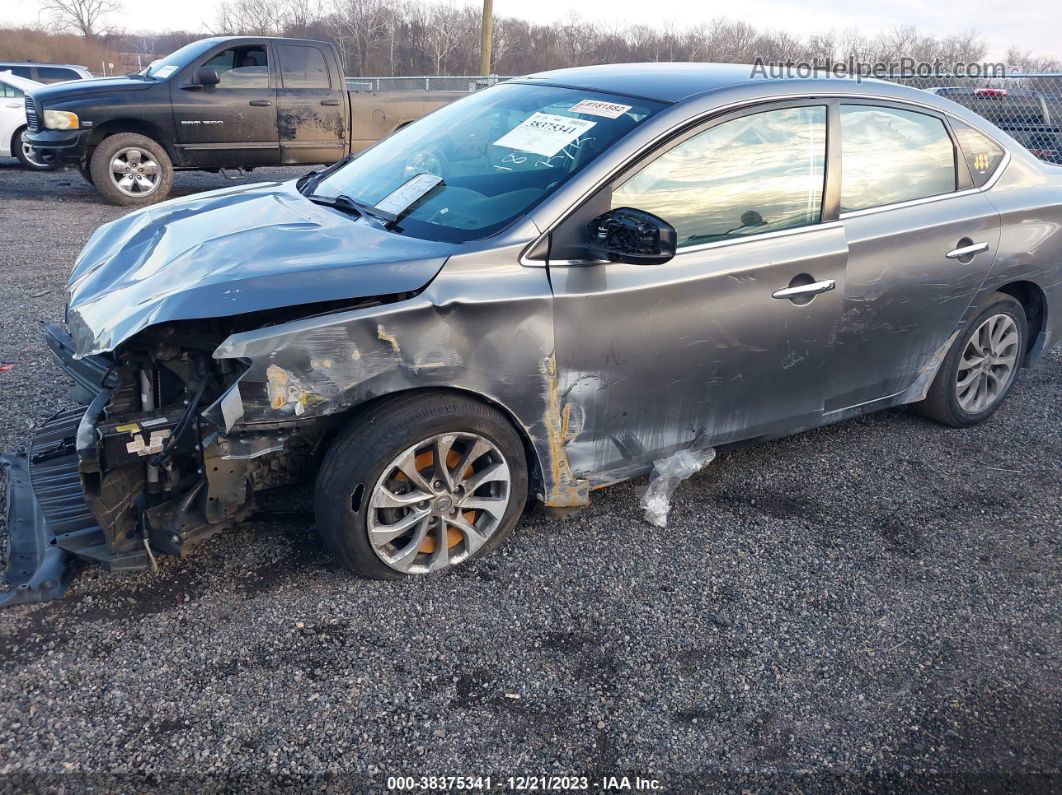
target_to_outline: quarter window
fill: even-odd
[[[0,97],[7,98],[22,98],[25,94],[19,89],[5,83],[0,83]]]
[[[826,107],[822,105],[763,111],[720,124],[688,139],[644,167],[613,192],[612,207],[632,207],[656,214],[676,227],[679,247],[743,237],[818,223],[821,217],[825,169]]]
[[[961,122],[952,119],[952,127],[961,151],[970,171],[973,183],[977,187],[983,186],[990,178],[1003,158],[1004,150],[985,135]]]
[[[330,88],[330,79],[323,53],[317,48],[305,46],[283,45],[278,48],[278,52],[284,88]]]
[[[939,118],[920,113],[885,107],[854,105],[843,105],[841,109],[842,157],[841,211],[852,211],[934,196],[951,192],[956,189],[956,171],[954,145],[943,123]]]

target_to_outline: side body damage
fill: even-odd
[[[986,300],[1002,291],[1021,303],[1031,331],[1021,359],[1031,363],[1061,332],[1057,198],[1062,178],[1015,151],[999,182],[917,201],[844,213],[839,202],[839,169],[828,168],[819,223],[763,235],[685,246],[650,268],[640,259],[601,260],[588,244],[588,222],[609,208],[612,191],[629,167],[693,118],[760,107],[759,85],[722,90],[656,115],[543,202],[495,234],[463,238],[459,211],[449,237],[395,232],[398,217],[380,217],[378,207],[300,192],[298,183],[246,187],[173,201],[101,226],[75,264],[68,291],[67,331],[49,327],[49,346],[74,383],[84,410],[55,416],[40,429],[25,457],[9,457],[10,603],[55,598],[76,558],[117,570],[151,565],[156,552],[175,554],[247,516],[258,492],[312,477],[326,452],[340,450],[363,469],[328,481],[333,514],[360,517],[361,492],[378,489],[408,512],[380,519],[385,529],[413,517],[457,513],[434,466],[450,454],[435,450],[420,464],[420,446],[400,442],[417,473],[385,486],[381,468],[391,453],[357,456],[373,447],[357,434],[375,427],[400,435],[401,426],[374,424],[395,396],[470,396],[488,408],[510,436],[506,460],[527,460],[531,496],[560,511],[587,504],[589,490],[649,471],[676,479],[696,462],[672,471],[659,463],[682,452],[697,453],[782,436],[878,409],[926,399],[944,363]],[[980,240],[982,257],[961,255],[967,233]],[[331,444],[345,428],[364,446]],[[794,82],[773,91],[807,93]]]

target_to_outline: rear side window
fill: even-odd
[[[0,71],[11,71],[14,75],[28,79],[32,79],[30,68],[26,66],[4,66],[0,67]]]
[[[842,105],[841,110],[842,158],[841,211],[854,211],[949,193],[956,189],[956,170],[954,146],[942,120],[929,115],[887,107],[859,105]]]
[[[285,88],[330,88],[330,77],[323,54],[318,48],[306,46],[283,45],[278,48],[283,84]]]
[[[1003,158],[1004,150],[985,135],[963,123],[952,119],[952,126],[962,154],[969,168],[973,183],[977,187],[981,187],[989,180]]]
[[[0,83],[0,97],[7,98],[22,98],[24,95],[22,91],[5,83]]]
[[[826,108],[821,105],[764,111],[719,124],[683,142],[642,168],[613,192],[612,208],[629,207],[654,213],[676,227],[679,246],[690,246],[814,224],[820,222],[825,170]]]
[[[71,69],[55,67],[36,67],[38,80],[45,83],[67,81],[79,79],[80,75],[75,71]]]

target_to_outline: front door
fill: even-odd
[[[179,80],[173,81],[171,95],[178,144],[186,164],[205,167],[216,166],[232,167],[277,164],[279,160],[275,82],[271,73],[268,46],[263,43],[226,48],[212,53],[187,68]],[[197,67],[215,68],[221,81],[215,86],[198,86],[193,82]]]
[[[611,194],[610,207],[632,207],[653,213],[677,227],[679,253],[668,263],[655,266],[562,263],[551,249],[549,270],[555,295],[556,354],[560,394],[566,405],[568,459],[577,478],[591,476],[591,486],[618,479],[645,468],[654,459],[690,445],[714,445],[784,432],[819,423],[827,390],[828,348],[841,314],[847,250],[840,223],[823,223],[827,114],[826,104],[792,103],[723,118],[682,138],[676,145],[621,177]]]
[[[339,78],[330,74],[324,51],[318,47],[310,45],[280,44],[276,48],[279,65],[280,84],[278,88],[278,119],[281,153],[284,163],[321,163],[330,164],[345,155],[349,121],[344,86],[334,84]]]
[[[840,209],[849,248],[844,307],[827,411],[839,411],[881,400],[917,400],[923,395],[991,268],[1000,236],[999,214],[982,192],[976,191],[943,117],[910,107],[846,103],[840,106],[842,169]]]

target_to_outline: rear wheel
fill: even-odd
[[[172,163],[164,148],[154,140],[136,133],[119,133],[103,139],[94,149],[89,164],[89,168],[93,183],[99,192],[112,203],[125,206],[147,205],[164,199],[171,190],[173,178]]]
[[[1011,296],[996,292],[987,299],[984,307],[956,340],[941,366],[925,400],[915,407],[924,415],[952,427],[964,427],[985,421],[1000,407],[1015,382],[1027,346],[1028,326],[1023,306]]]
[[[34,171],[46,171],[55,170],[56,167],[40,160],[34,154],[31,147],[25,138],[26,128],[22,127],[16,131],[12,138],[11,145],[11,151],[18,160],[24,169]]]
[[[320,467],[315,492],[315,510],[319,532],[328,547],[344,565],[358,574],[378,579],[393,579],[442,570],[492,551],[510,534],[523,510],[527,488],[527,465],[522,442],[504,415],[489,406],[464,396],[438,393],[397,398],[361,415],[333,444]]]

